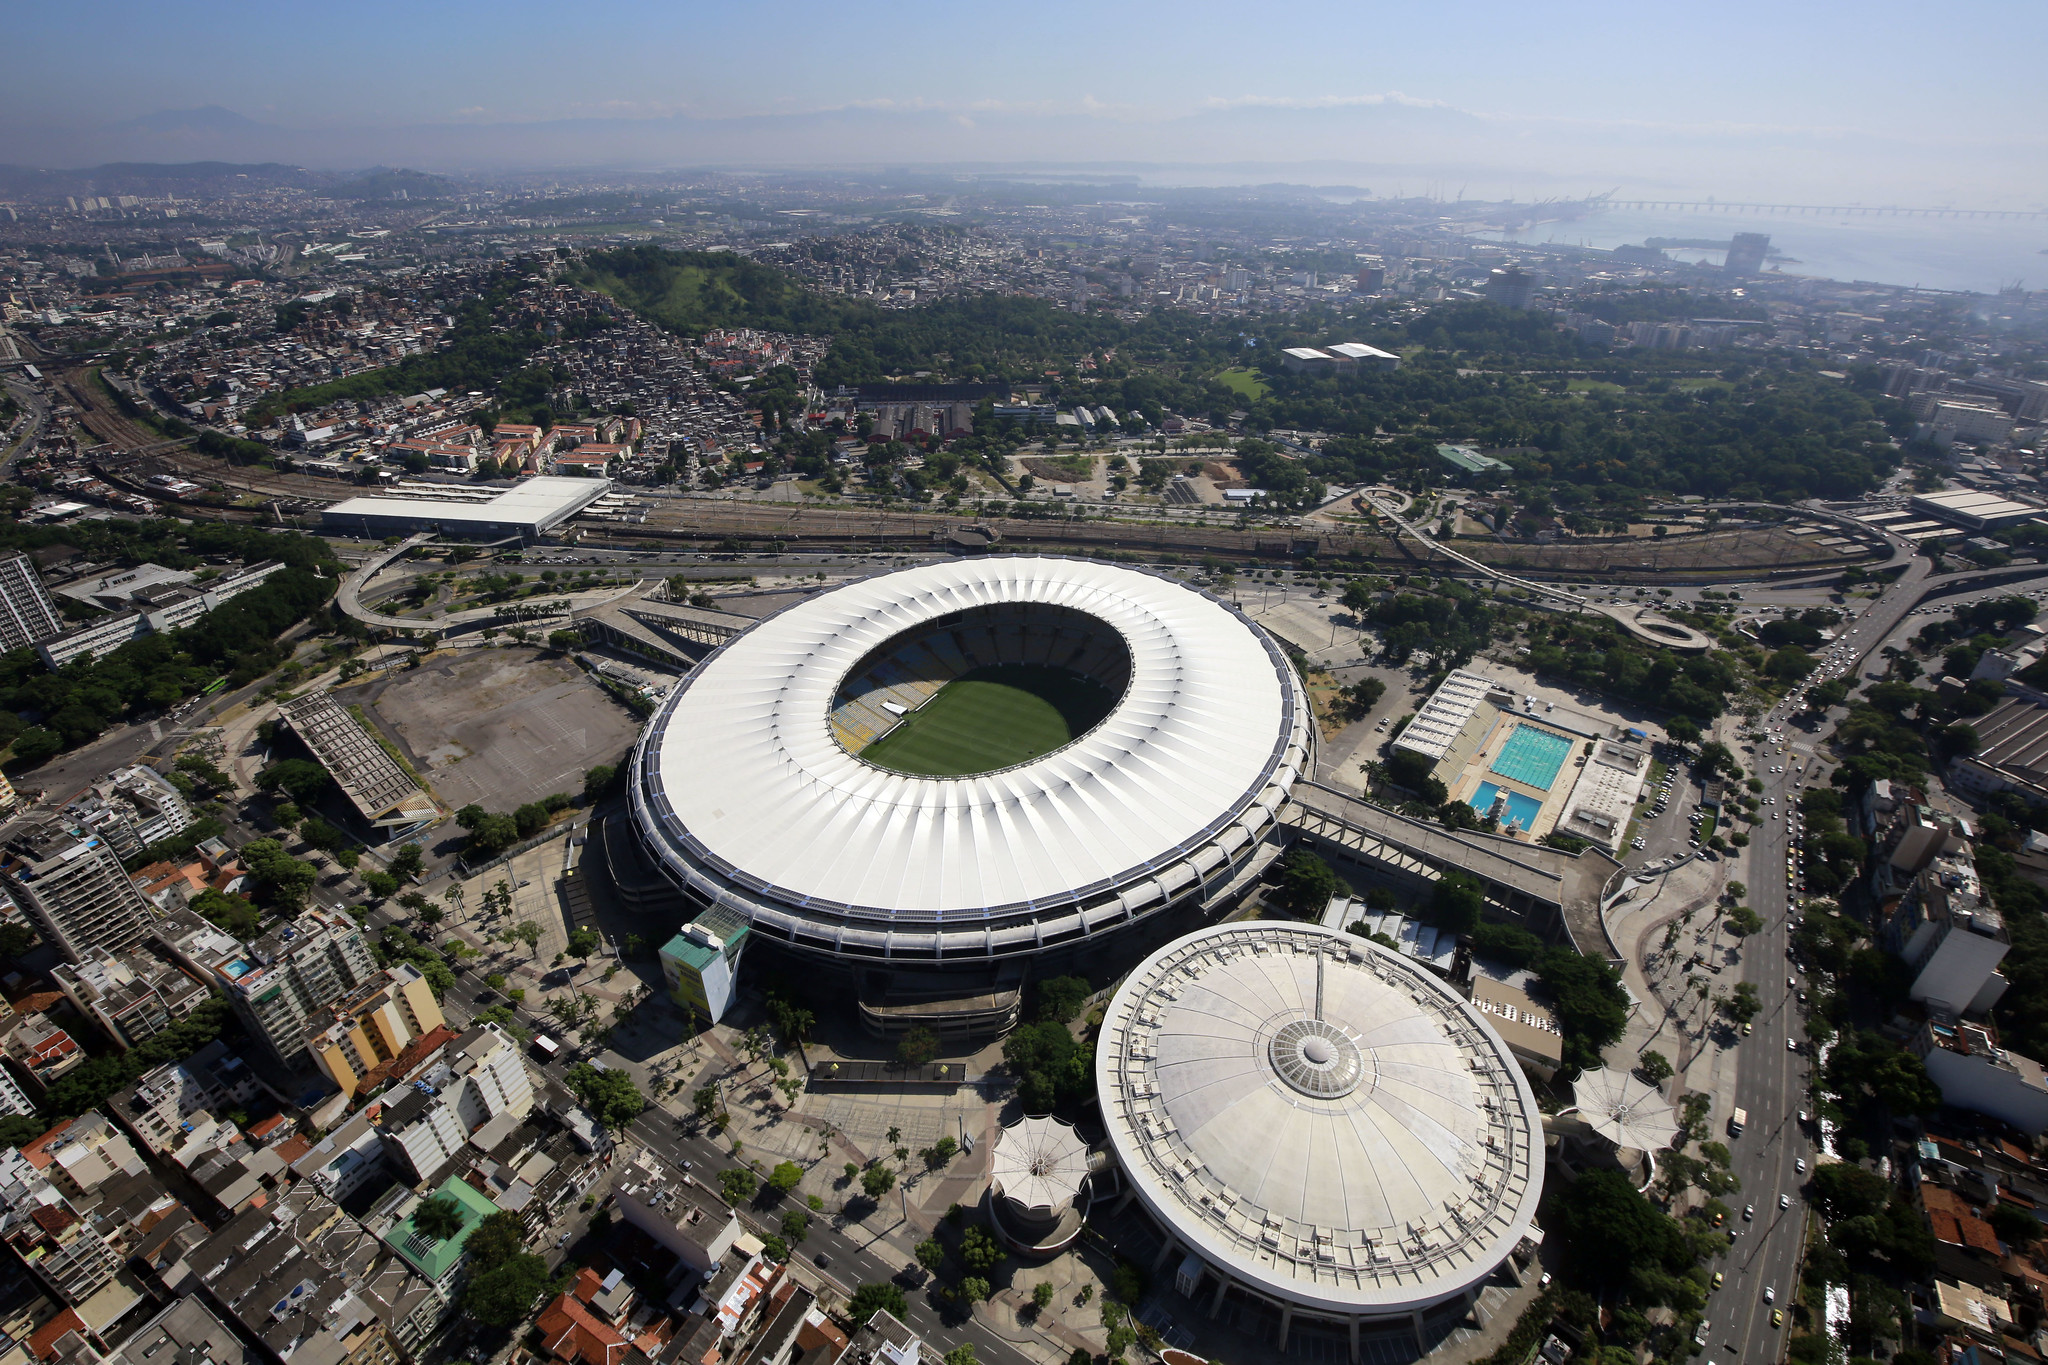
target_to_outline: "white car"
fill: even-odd
[[[1802,1173],[1806,1172],[1806,1163],[1803,1157],[1795,1160],[1795,1168],[1797,1172]]]
[[[1775,1297],[1775,1293],[1774,1286],[1766,1286],[1763,1296],[1764,1302],[1768,1305],[1774,1303]]]
[[[1789,1195],[1781,1194],[1779,1198],[1779,1206],[1782,1211],[1790,1208],[1790,1200]]]

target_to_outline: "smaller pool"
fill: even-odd
[[[1496,783],[1487,782],[1480,785],[1469,800],[1469,804],[1482,819],[1495,808],[1497,802],[1502,803],[1500,817],[1502,829],[1513,827],[1525,831],[1530,830],[1541,808],[1541,802],[1523,793],[1502,789]]]

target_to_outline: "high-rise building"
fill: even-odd
[[[246,1064],[217,1039],[182,1061],[164,1064],[145,1074],[134,1086],[109,1098],[106,1108],[153,1153],[161,1154],[176,1148],[189,1122],[199,1113],[246,1106],[262,1095],[262,1088]]]
[[[208,963],[209,975],[226,996],[252,1036],[259,1037],[279,1060],[290,1066],[307,1045],[309,1032],[320,1010],[362,990],[382,975],[358,923],[344,913],[314,909],[271,931],[243,949]]]
[[[0,652],[32,646],[65,630],[64,622],[29,558],[24,554],[17,552],[0,557]]]
[[[1724,261],[1724,273],[1733,276],[1747,276],[1761,273],[1770,243],[1769,234],[1745,232],[1735,234]]]
[[[1534,276],[1514,265],[1491,270],[1485,286],[1486,302],[1509,308],[1524,309],[1529,307],[1536,282]]]
[[[0,861],[0,886],[34,922],[41,933],[69,962],[139,947],[155,918],[154,910],[131,883],[117,856],[98,835],[78,830],[65,821],[49,816],[27,827],[8,843]]]
[[[93,1226],[76,1211],[60,1190],[17,1149],[0,1149],[0,1236],[56,1299],[75,1308],[109,1285],[120,1267],[120,1258]]]

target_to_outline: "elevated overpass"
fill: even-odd
[[[1587,605],[1588,599],[1580,595],[1512,575],[1465,554],[1429,537],[1419,528],[1398,514],[1380,497],[1370,492],[1358,494],[1377,514],[1386,518],[1431,553],[1443,556],[1486,578],[1525,590],[1530,593],[1576,610]]]
[[[1415,881],[1432,882],[1455,870],[1479,879],[1491,900],[1517,915],[1554,919],[1577,950],[1613,959],[1620,955],[1606,930],[1601,912],[1602,901],[1624,866],[1603,851],[1591,848],[1576,855],[1542,845],[1474,831],[1455,831],[1411,818],[1317,782],[1297,783],[1279,817],[1280,825],[1338,854]]]

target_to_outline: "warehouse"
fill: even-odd
[[[386,492],[348,499],[323,510],[323,529],[330,533],[376,538],[427,532],[443,536],[533,542],[597,501],[613,486],[609,479],[580,477],[533,477],[507,488],[407,482]]]

